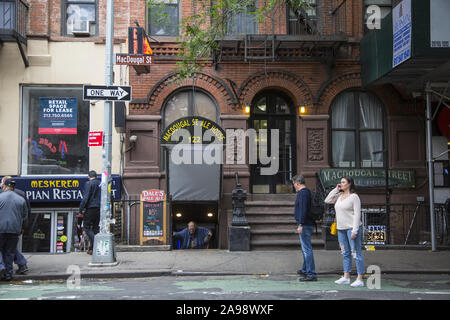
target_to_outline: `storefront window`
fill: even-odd
[[[21,171],[22,175],[45,174],[75,174],[86,173],[89,168],[89,152],[87,143],[89,128],[89,103],[82,100],[82,87],[43,87],[32,86],[23,88],[22,95],[22,144]]]
[[[355,168],[375,168],[384,166],[384,158],[383,154],[384,144],[384,139],[383,124],[384,120],[382,103],[371,93],[360,91],[347,91],[338,95],[333,102],[331,108],[331,122],[332,132],[331,136],[332,144],[332,163],[333,167]]]

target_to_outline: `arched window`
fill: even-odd
[[[384,107],[380,100],[373,94],[368,92],[353,90],[340,93],[334,100],[331,107],[331,121],[332,167],[359,168],[371,168],[384,167],[384,155],[383,150],[385,149],[384,128]]]
[[[201,116],[217,123],[219,122],[219,116],[217,104],[211,96],[205,92],[198,89],[189,88],[177,91],[170,96],[165,102],[163,110],[163,128],[167,127],[171,123],[180,118],[191,116]]]

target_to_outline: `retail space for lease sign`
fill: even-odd
[[[77,98],[57,98],[39,97],[39,125],[38,134],[77,134]]]

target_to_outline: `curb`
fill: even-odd
[[[216,272],[194,271],[183,271],[175,270],[177,271],[170,270],[166,271],[160,270],[162,271],[136,272],[123,272],[87,273],[81,274],[81,279],[101,279],[110,278],[114,279],[135,278],[146,278],[155,277],[172,276],[176,277],[185,276],[237,276],[241,275],[244,276],[269,275],[273,276],[280,275],[291,275],[300,276],[295,273],[256,273],[234,272]],[[50,274],[46,275],[15,275],[12,281],[39,280],[37,281],[54,280],[66,280],[73,274]],[[450,275],[450,270],[385,270],[380,273],[383,274],[446,274]],[[341,274],[343,270],[336,270],[334,271],[330,271],[318,272],[317,275],[332,275]]]

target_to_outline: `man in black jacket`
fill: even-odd
[[[83,227],[86,233],[89,238],[90,242],[89,250],[86,252],[91,255],[93,249],[95,234],[99,233],[100,211],[100,205],[101,193],[100,182],[97,178],[96,172],[92,170],[88,175],[88,181],[85,185],[83,195],[83,199],[80,204],[79,211],[80,214],[83,214],[83,210],[86,209],[86,213],[83,215]]]

